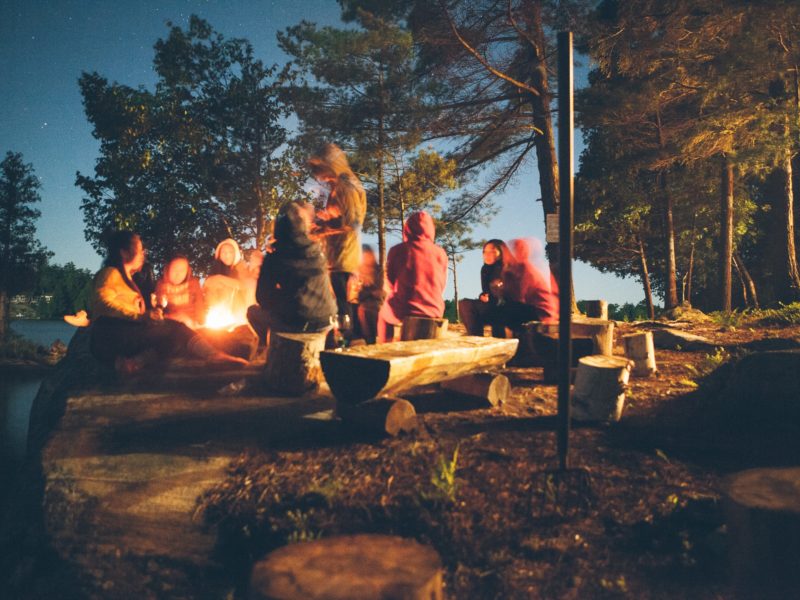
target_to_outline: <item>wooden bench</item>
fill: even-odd
[[[526,366],[543,366],[545,370],[545,379],[554,374],[558,349],[559,323],[544,323],[533,321],[523,324],[517,335],[520,340],[520,347],[514,363]],[[571,325],[571,337],[573,345],[572,368],[576,367],[579,359],[585,356],[597,354],[613,356],[614,322],[606,320],[574,315]]]
[[[292,333],[272,332],[270,336],[266,363],[264,371],[263,380],[266,386],[270,391],[295,396],[299,396],[318,387],[322,380],[322,374],[319,359],[320,352],[324,349],[328,329],[320,332],[306,333]]]
[[[519,342],[515,339],[505,339],[466,336],[443,339],[404,341],[321,352],[319,356],[324,376],[338,402],[356,404],[384,395],[392,395],[417,386],[440,382],[504,365],[514,356]]]

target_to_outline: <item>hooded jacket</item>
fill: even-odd
[[[247,276],[247,265],[243,262],[241,249],[236,241],[231,238],[227,238],[219,243],[215,249],[214,256],[214,261],[209,271],[209,275],[223,275],[237,279]],[[234,250],[234,259],[232,265],[225,265],[220,258],[222,247],[227,244],[231,246]]]
[[[328,325],[338,310],[332,290],[326,262],[320,244],[308,237],[308,224],[300,206],[293,202],[283,208],[275,223],[275,242],[272,251],[265,256],[260,272],[256,289],[256,301],[266,312],[271,322],[283,324],[293,331],[316,330]]]
[[[402,243],[391,248],[387,257],[387,278],[392,291],[387,301],[398,319],[402,319],[408,316],[419,316],[433,318],[441,318],[444,312],[444,302],[443,295],[447,277],[447,257],[445,251],[434,243],[435,231],[434,222],[430,215],[424,212],[411,214],[404,226]]]
[[[187,316],[197,323],[203,323],[205,316],[205,305],[202,291],[199,280],[192,273],[191,266],[187,266],[187,277],[179,284],[172,284],[167,278],[166,267],[155,287],[155,294],[157,299],[166,298],[167,304],[163,314],[169,317]]]

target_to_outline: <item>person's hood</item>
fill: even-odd
[[[242,259],[242,254],[239,246],[236,241],[231,238],[227,238],[218,244],[215,250],[214,257],[216,260],[220,260],[220,256],[221,248],[226,244],[231,245],[234,249],[234,260],[232,266],[237,265]]]
[[[274,234],[276,247],[280,248],[303,247],[309,246],[312,242],[308,235],[308,223],[303,213],[304,209],[295,202],[291,202],[282,208],[275,222]]]
[[[403,240],[410,242],[421,240],[428,240],[432,242],[435,237],[435,226],[432,217],[427,213],[422,211],[413,214],[407,219],[403,229]]]

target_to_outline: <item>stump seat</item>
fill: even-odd
[[[437,339],[442,338],[447,331],[448,325],[448,319],[438,319],[414,316],[408,316],[403,319],[400,335],[400,341],[408,341],[428,339]]]
[[[271,332],[269,341],[266,364],[264,369],[263,380],[268,390],[294,396],[299,396],[318,387],[322,380],[322,374],[319,357],[320,352],[324,350],[328,329],[319,332],[301,333]]]
[[[394,600],[441,600],[443,596],[442,563],[436,551],[415,541],[395,536],[362,534],[329,538],[286,546],[274,551],[255,565],[251,578],[250,600],[382,600],[390,598]]]

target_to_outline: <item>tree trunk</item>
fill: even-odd
[[[0,341],[4,340],[7,336],[9,329],[9,298],[6,290],[0,290]]]
[[[733,166],[727,156],[723,156],[722,160],[721,183],[720,210],[721,227],[720,232],[719,267],[720,309],[725,312],[731,312],[731,295],[732,273],[731,269],[733,250]]]
[[[651,286],[647,262],[645,250],[641,237],[638,238],[639,247],[639,254],[641,266],[641,276],[644,289],[645,298],[649,319],[653,321],[655,317],[654,310],[654,306]]]
[[[667,186],[667,182],[666,171],[660,171],[659,176],[661,187],[663,203],[665,237],[666,247],[666,264],[665,309],[675,308],[678,304],[676,265],[675,238],[673,215],[673,207],[672,196]]]
[[[452,259],[453,282],[454,292],[454,301],[456,313],[456,321],[460,323],[460,318],[458,306],[459,299],[458,294],[457,271],[457,267],[456,256],[457,255],[453,254]]]
[[[795,243],[793,181],[792,157],[788,147],[785,153],[783,170],[784,184],[784,214],[785,222],[784,226],[785,238],[785,244],[784,255],[786,274],[785,291],[782,300],[786,302],[792,302],[800,300],[800,272],[798,268]]]

